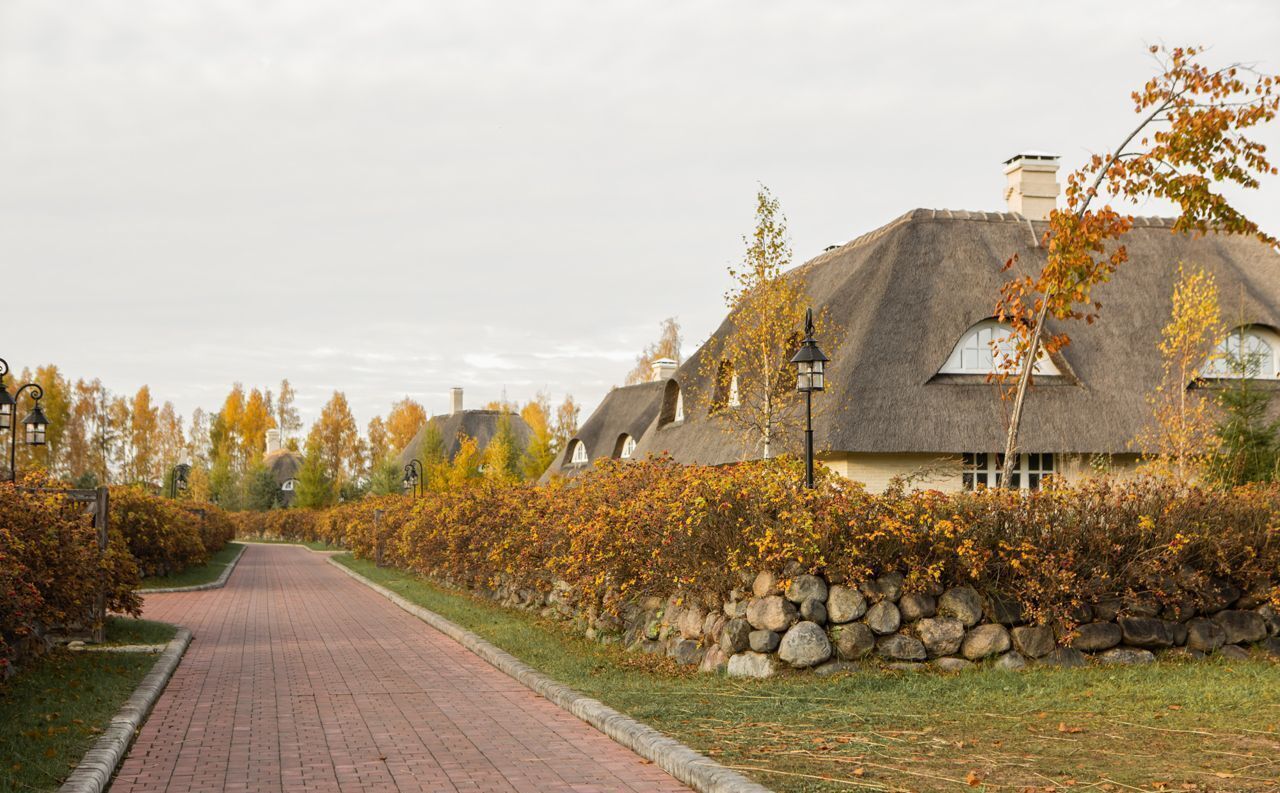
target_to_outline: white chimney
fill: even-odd
[[[463,412],[463,388],[459,387],[455,387],[451,389],[451,414],[457,414]]]
[[[1033,151],[1029,151],[1014,156],[1005,162],[1004,172],[1008,179],[1005,195],[1009,210],[1032,220],[1047,220],[1051,211],[1056,208],[1060,187],[1056,179],[1056,173],[1059,167],[1059,155]]]
[[[266,453],[269,454],[281,450],[281,434],[279,429],[274,428],[266,430]]]
[[[678,369],[678,365],[675,360],[668,358],[662,358],[654,361],[652,365],[652,381],[664,381],[674,377]]]

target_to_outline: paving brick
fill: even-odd
[[[191,628],[195,639],[126,758],[111,789],[112,793],[211,791],[427,791],[442,793],[505,791],[682,791],[688,789],[656,767],[472,655],[469,651],[327,564],[322,556],[294,546],[249,546],[225,588],[213,591],[148,595],[143,616]]]

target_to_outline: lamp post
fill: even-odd
[[[412,459],[404,468],[403,486],[405,490],[410,492],[415,498],[423,495],[425,488],[424,475],[422,463],[416,459]]]
[[[38,403],[43,396],[43,390],[38,383],[22,384],[13,395],[9,394],[4,383],[4,376],[10,372],[9,364],[0,358],[0,430],[8,429],[10,433],[9,466],[9,482],[16,482],[16,449],[17,427],[14,420],[21,395],[29,388],[34,402],[32,410],[22,421],[24,428],[24,442],[30,446],[45,446],[48,421]]]
[[[814,335],[812,308],[806,311],[805,328],[805,337],[798,352],[789,361],[797,366],[797,390],[805,394],[806,402],[806,428],[805,432],[806,446],[805,456],[806,468],[806,487],[813,488],[814,484],[812,408],[812,393],[824,390],[825,384],[824,364],[830,359],[818,348]]]
[[[185,490],[188,484],[188,478],[191,469],[190,465],[183,463],[179,463],[172,468],[170,478],[170,492],[169,497],[176,500],[178,490],[181,489]]]

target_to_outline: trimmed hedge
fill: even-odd
[[[723,596],[746,585],[759,570],[820,573],[833,582],[856,582],[894,571],[904,574],[908,591],[964,585],[1017,599],[1034,621],[1065,624],[1075,605],[1116,597],[1142,600],[1169,611],[1209,604],[1224,583],[1240,588],[1252,601],[1280,600],[1280,486],[1250,486],[1227,491],[1181,488],[1157,480],[1095,481],[1032,492],[989,491],[949,495],[934,491],[869,493],[858,484],[827,474],[812,491],[803,488],[800,462],[784,459],[718,467],[681,466],[662,459],[627,463],[605,462],[573,482],[541,486],[480,481],[464,489],[417,498],[388,496],[340,506],[323,513],[298,510],[239,516],[241,530],[289,539],[337,542],[368,559],[383,542],[385,562],[463,587],[525,589],[546,593],[565,583],[588,605],[615,614],[635,598],[680,593]],[[374,510],[384,513],[375,528]]]

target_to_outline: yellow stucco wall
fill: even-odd
[[[963,489],[959,457],[949,457],[932,454],[829,453],[818,457],[821,463],[843,477],[863,483],[870,492],[884,491],[895,476],[909,478],[909,486],[918,489],[934,489],[944,492],[955,492]],[[1060,476],[1067,482],[1078,482],[1091,477],[1107,474],[1123,478],[1132,475],[1136,468],[1136,455],[1113,455],[1105,458],[1083,455],[1060,455],[1055,455],[1055,465]]]

